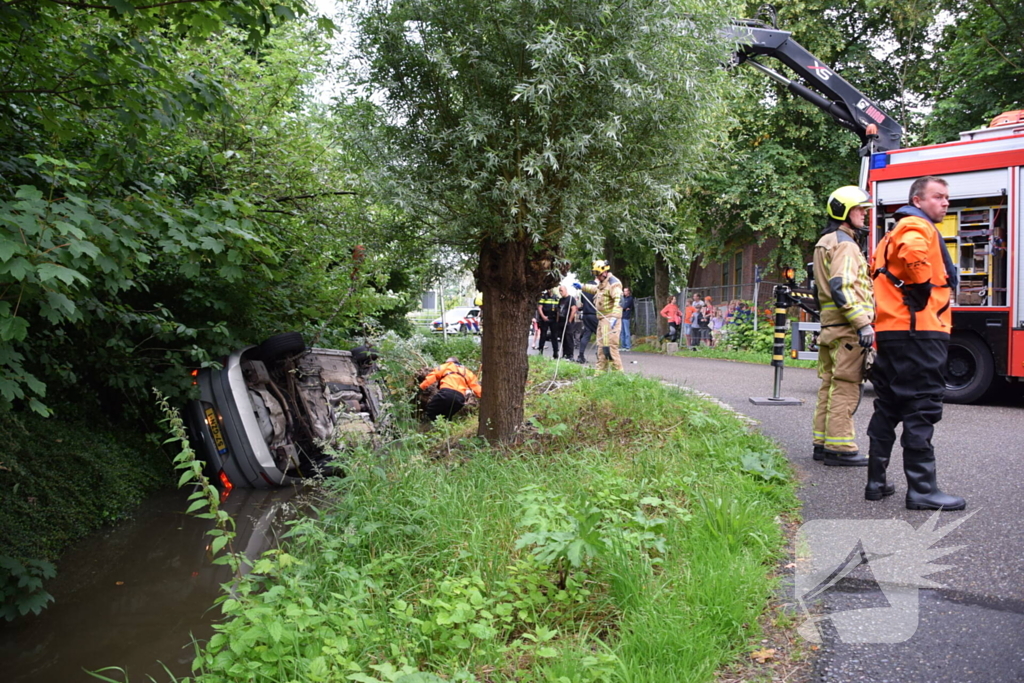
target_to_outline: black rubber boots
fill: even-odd
[[[865,500],[876,501],[895,493],[895,486],[886,483],[886,471],[890,458],[890,452],[881,453],[881,449],[869,449],[868,464],[868,479],[865,491]]]
[[[930,449],[903,449],[904,469],[908,486],[906,501],[906,509],[917,510],[961,510],[965,508],[966,503],[964,498],[943,493],[937,486],[934,450]]]
[[[846,452],[841,452],[824,449],[824,464],[828,466],[837,466],[856,467],[868,465],[868,458],[855,451],[850,453]]]

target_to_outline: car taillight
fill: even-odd
[[[224,491],[228,493],[234,488],[234,486],[227,475],[224,470],[221,470],[218,475],[221,482],[224,488]]]

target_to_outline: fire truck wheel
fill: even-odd
[[[986,343],[974,334],[954,334],[950,341],[945,375],[946,381],[945,402],[961,404],[972,403],[982,398],[990,389],[994,375],[994,364],[992,354]]]

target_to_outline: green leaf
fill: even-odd
[[[21,185],[14,196],[18,199],[36,201],[43,199],[43,192],[34,186],[28,185]]]
[[[72,240],[69,244],[68,249],[69,253],[76,258],[84,256],[95,260],[102,254],[101,249],[91,242],[84,240]]]
[[[44,417],[50,417],[53,411],[35,397],[29,398],[29,406],[32,411]]]
[[[31,263],[23,257],[19,256],[11,260],[0,265],[0,274],[5,273],[9,275],[13,279],[17,281],[23,280],[29,273],[33,272],[33,267]]]
[[[29,327],[28,323],[24,318],[18,317],[10,317],[0,320],[0,341],[23,341],[27,334]]]
[[[22,242],[10,239],[0,234],[0,262],[8,262],[14,255],[26,253],[27,249]]]
[[[489,640],[495,637],[497,630],[487,624],[479,622],[468,625],[468,631],[476,637],[482,640]]]
[[[122,15],[135,13],[137,11],[135,6],[128,0],[110,0],[112,6],[118,14]]]
[[[294,20],[296,18],[294,12],[288,7],[284,5],[279,4],[274,6],[274,14],[286,21]]]
[[[42,263],[37,268],[37,272],[40,282],[46,282],[53,279],[57,279],[69,285],[77,281],[88,284],[88,279],[77,271],[58,264],[50,263]]]
[[[464,602],[455,605],[455,607],[450,618],[453,623],[464,623],[475,616],[475,610],[468,604]]]
[[[211,544],[211,550],[214,555],[220,552],[230,539],[229,535],[225,535],[214,538]]]

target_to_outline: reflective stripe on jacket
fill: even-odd
[[[558,309],[559,299],[550,295],[543,295],[539,300],[538,305],[542,308],[545,315],[549,315],[556,314]]]
[[[847,325],[857,330],[875,321],[873,289],[867,262],[848,225],[844,224],[832,232],[822,235],[814,248],[814,276],[817,286],[822,328]]]
[[[956,286],[957,272],[947,272],[947,264],[951,262],[941,235],[928,217],[916,207],[903,207],[896,214],[900,219],[892,231],[885,235],[875,249],[873,263],[874,290],[876,305],[876,329],[880,339],[897,339],[915,335],[925,338],[948,337],[951,329],[951,291]]]
[[[471,391],[479,398],[482,394],[482,389],[474,373],[460,364],[448,362],[434,369],[420,384],[420,388],[425,390],[437,381],[440,389],[452,389],[461,393]]]

